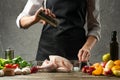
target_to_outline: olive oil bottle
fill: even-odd
[[[111,60],[118,60],[119,58],[119,45],[117,41],[117,31],[112,31],[111,39],[110,46],[110,50]]]

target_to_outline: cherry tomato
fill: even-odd
[[[12,68],[12,64],[5,64],[5,67],[8,68]]]
[[[12,68],[16,68],[20,66],[18,64],[14,64],[13,63]]]

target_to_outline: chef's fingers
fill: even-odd
[[[82,56],[84,51],[81,49],[80,48],[78,55],[79,62],[83,61],[82,60]]]
[[[45,14],[49,15],[47,16],[55,17],[55,13],[54,15],[50,9],[46,9],[45,12]]]
[[[88,61],[90,56],[90,52],[88,51],[86,51],[86,55],[85,55],[83,60],[81,61],[87,62]]]
[[[40,11],[44,11],[44,9],[42,7],[36,11],[34,15],[34,20],[35,22],[39,22],[41,19],[39,16]]]
[[[90,54],[90,51],[86,49],[85,49],[82,56],[82,62],[87,62],[89,58]]]
[[[38,18],[40,12],[43,11],[44,13],[45,9],[43,7],[39,8],[36,12],[35,14]]]
[[[83,51],[82,57],[81,61],[84,62],[85,62],[85,59],[87,55],[87,51]]]
[[[41,23],[44,25],[46,24],[46,21],[45,21],[41,19],[40,22]]]
[[[89,59],[90,55],[90,51],[86,49],[81,49],[78,54],[79,61],[81,62],[85,62]]]

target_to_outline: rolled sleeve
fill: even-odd
[[[28,0],[23,10],[18,16],[16,20],[16,25],[17,23],[18,28],[21,28],[20,23],[20,19],[25,16],[30,16],[35,14],[35,13],[42,5],[43,0]]]
[[[99,0],[88,0],[88,5],[87,10],[88,8],[87,17],[87,22],[88,32],[88,36],[90,36],[91,35],[96,37],[98,41],[100,40],[101,36],[101,30],[100,19],[99,6]]]
[[[16,23],[19,29],[20,27],[21,29],[20,20],[21,18],[25,16],[28,16],[28,14],[22,13],[21,12],[17,18]]]

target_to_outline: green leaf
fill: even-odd
[[[27,61],[23,60],[24,61],[19,62],[20,66],[20,68],[24,68],[24,67],[28,66],[28,65]]]
[[[1,71],[4,67],[0,65],[0,69]]]
[[[22,57],[20,56],[17,57],[13,59],[12,58],[12,62],[17,64],[22,61],[23,61]]]

